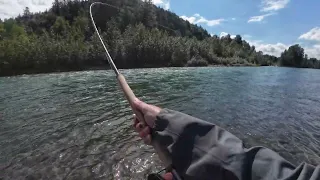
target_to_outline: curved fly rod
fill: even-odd
[[[104,48],[109,65],[116,75],[116,77],[121,88],[133,111],[141,122],[146,125],[146,123],[143,114],[139,111],[135,109],[133,103],[136,98],[135,94],[133,92],[126,81],[125,77],[119,72],[110,55],[102,38],[98,30],[93,17],[92,12],[92,7],[97,4],[100,4],[116,8],[118,8],[113,6],[106,3],[99,2],[95,2],[90,5],[90,16],[95,30]],[[166,168],[168,168],[172,167],[171,159],[169,158],[165,152],[157,142],[153,141],[152,144],[161,161],[162,161]],[[171,171],[173,175],[176,180],[181,180],[181,179],[175,169],[171,169]]]

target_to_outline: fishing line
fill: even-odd
[[[135,109],[134,104],[136,97],[126,81],[124,76],[119,72],[110,55],[102,38],[98,30],[92,14],[92,10],[93,6],[98,4],[113,7],[118,9],[119,8],[113,6],[106,3],[99,2],[95,2],[90,5],[90,16],[95,30],[103,46],[106,53],[106,56],[110,66],[115,73],[117,77],[119,85],[120,85],[132,109],[135,113],[140,121],[144,124],[146,124],[145,121],[143,114],[139,111]],[[156,142],[152,142],[152,145],[156,151],[161,161],[165,164],[166,168],[172,167],[171,161],[169,157],[168,159],[168,154],[162,150],[161,145]],[[181,180],[180,176],[178,174],[175,169],[171,169],[172,174],[175,180]]]
[[[107,58],[108,62],[113,70],[116,74],[117,75],[119,75],[120,74],[113,61],[110,55],[102,38],[103,37],[101,37],[94,20],[92,13],[92,7],[97,4],[105,5],[110,6],[110,5],[105,3],[99,2],[95,2],[90,5],[90,15],[93,25],[98,36],[103,46],[106,53]],[[111,7],[113,7],[112,5]]]

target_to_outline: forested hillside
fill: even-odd
[[[114,7],[98,6],[94,8],[94,17],[111,54],[117,66],[124,68],[181,66],[233,65],[281,65],[286,66],[320,68],[318,59],[308,59],[300,45],[294,45],[284,52],[280,58],[264,54],[256,51],[254,46],[252,46],[238,35],[233,39],[228,35],[224,37],[212,36],[203,28],[185,21],[175,14],[153,5],[150,0],[146,2],[139,0],[100,0]],[[0,75],[14,75],[28,73],[35,73],[59,71],[82,70],[94,68],[104,68],[108,66],[103,49],[89,19],[89,6],[94,1],[64,0],[56,0],[48,11],[40,13],[30,13],[27,6],[22,15],[14,19],[0,20]]]

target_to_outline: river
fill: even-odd
[[[132,118],[132,113],[116,83],[114,75],[111,71],[87,71],[77,72],[31,75],[0,78],[0,179],[143,179],[147,173],[156,171],[161,168],[160,163],[152,148],[145,145],[138,139],[131,126]],[[301,69],[270,67],[210,67],[206,68],[177,68],[122,70],[136,95],[146,102],[186,113],[219,125],[233,133],[243,140],[246,146],[265,146],[278,152],[294,164],[305,162],[316,164],[320,164],[320,71],[311,69]]]

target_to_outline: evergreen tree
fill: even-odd
[[[93,14],[97,25],[111,55],[119,67],[124,68],[181,66],[205,66],[209,64],[238,65],[279,65],[293,67],[320,68],[320,62],[314,58],[310,58],[304,53],[304,49],[298,45],[293,45],[283,52],[280,58],[268,55],[264,55],[261,51],[257,52],[256,48],[245,41],[238,35],[233,39],[228,35],[220,38],[216,35],[211,36],[205,29],[182,19],[172,12],[159,8],[152,4],[151,0],[144,1],[138,0],[102,0],[111,5],[107,6],[96,5]],[[69,0],[54,0],[51,9],[41,13],[31,13],[29,8],[25,8],[23,15],[14,19],[0,20],[0,75],[13,75],[25,73],[32,73],[75,70],[81,70],[89,68],[108,67],[104,50],[89,18],[89,6],[91,1]]]

